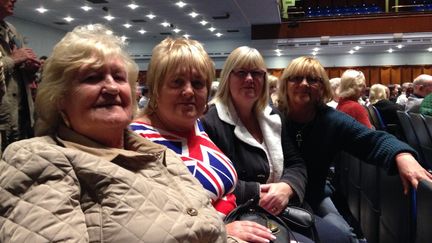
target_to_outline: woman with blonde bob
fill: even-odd
[[[349,69],[343,73],[341,77],[341,81],[339,89],[339,95],[340,99],[336,108],[336,109],[345,113],[351,116],[355,119],[369,128],[373,128],[371,123],[366,109],[358,102],[359,98],[363,95],[364,90],[366,86],[364,74],[360,71]]]
[[[416,188],[420,179],[432,180],[432,175],[419,165],[416,159],[417,154],[411,147],[385,132],[370,130],[351,117],[326,105],[331,96],[331,92],[328,77],[323,67],[315,57],[300,57],[293,60],[284,70],[280,79],[279,100],[279,108],[287,119],[287,131],[290,138],[297,141],[296,145],[306,162],[308,175],[308,180],[306,189],[305,200],[312,208],[316,214],[322,217],[328,222],[338,226],[346,235],[351,237],[351,231],[348,225],[336,209],[324,190],[327,176],[330,165],[337,153],[343,150],[369,163],[380,165],[390,173],[399,172],[406,194],[410,184]]]
[[[269,97],[266,65],[262,56],[256,49],[245,46],[236,48],[227,58],[221,72],[219,88],[211,102],[209,110],[202,119],[205,130],[214,143],[231,159],[238,174],[239,181],[234,191],[239,205],[253,199],[268,211],[276,215],[280,213],[287,207],[288,203],[301,203],[303,199],[306,176],[304,162],[285,135],[283,120],[277,111],[269,106],[268,101]],[[302,242],[310,240],[297,234],[296,238]]]
[[[0,225],[0,242],[197,242],[227,242],[225,228],[217,213],[209,202],[209,197],[174,152],[140,137],[127,129],[136,106],[135,91],[138,67],[126,53],[120,38],[106,33],[110,30],[101,25],[87,25],[77,27],[66,35],[54,48],[44,67],[44,74],[36,99],[36,109],[39,120],[36,125],[37,137],[14,143],[7,147],[0,165],[0,222],[8,222]]]
[[[371,86],[369,93],[369,100],[372,105],[376,104],[378,101],[389,98],[389,93],[390,93],[389,89],[385,85],[379,84],[375,84]]]
[[[371,86],[369,94],[369,100],[371,104],[377,109],[385,125],[388,132],[402,139],[402,135],[400,133],[400,122],[397,113],[398,110],[403,111],[404,107],[389,100],[390,95],[390,91],[388,87],[384,85],[380,84],[375,84]]]

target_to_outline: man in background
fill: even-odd
[[[33,136],[33,102],[30,90],[30,84],[34,79],[34,75],[39,68],[39,62],[33,50],[24,46],[23,39],[17,32],[13,26],[5,21],[6,17],[13,15],[15,0],[0,0],[0,61],[3,68],[2,77],[4,77],[0,83],[0,116],[1,152],[9,144],[15,141]]]
[[[426,96],[431,93],[432,93],[432,76],[430,75],[424,74],[420,74],[413,82],[413,93],[409,96],[405,107],[405,111],[410,112],[419,113],[420,105],[424,98]]]

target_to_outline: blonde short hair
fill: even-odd
[[[278,87],[276,86],[278,86],[278,81],[279,81],[278,77],[277,77],[273,75],[269,75],[267,76],[269,87],[274,86]]]
[[[226,106],[228,106],[232,98],[229,87],[229,78],[231,73],[234,69],[244,67],[261,69],[267,72],[267,68],[264,60],[262,56],[257,49],[246,46],[242,46],[235,49],[227,58],[223,66],[220,76],[220,82],[219,87],[216,93],[214,98],[211,103],[220,102]],[[263,89],[258,99],[255,103],[253,108],[255,112],[259,112],[263,110],[268,105],[268,101],[269,97],[268,90],[269,88],[267,80],[267,73],[264,78]]]
[[[210,91],[212,82],[215,77],[215,69],[214,64],[201,43],[195,40],[183,38],[171,39],[173,38],[166,38],[154,47],[149,65],[148,64],[147,81],[149,101],[148,105],[144,112],[148,114],[154,112],[157,106],[157,98],[167,76],[176,72],[179,68],[192,70],[195,69],[205,81],[208,92]]]
[[[341,83],[339,89],[339,97],[344,98],[350,98],[358,96],[360,96],[362,92],[366,85],[365,81],[365,77],[363,73],[363,72],[351,69],[348,69],[342,74],[341,79]]]
[[[113,33],[108,28],[100,24],[94,25],[88,25],[78,26],[64,36],[55,46],[51,55],[44,64],[42,80],[38,89],[35,105],[37,120],[35,127],[35,135],[39,136],[51,134],[55,133],[60,123],[62,122],[61,113],[58,106],[64,96],[70,89],[72,85],[72,81],[76,76],[80,68],[87,65],[97,68],[103,66],[105,62],[113,57],[118,57],[124,62],[128,76],[128,81],[131,87],[131,95],[134,108],[136,107],[135,91],[138,74],[138,66],[129,56],[124,50],[124,42],[118,37],[108,33]]]
[[[280,79],[280,83],[278,91],[278,97],[279,99],[278,106],[281,111],[287,114],[289,113],[289,105],[288,101],[289,99],[287,90],[289,78],[299,76],[303,77],[310,76],[317,77],[321,78],[323,90],[318,105],[323,105],[332,100],[332,93],[330,85],[328,76],[324,68],[321,64],[316,58],[307,56],[303,56],[292,60],[284,70]]]
[[[375,84],[373,85],[372,85],[369,91],[369,100],[371,104],[374,104],[383,99],[388,99],[388,93],[387,89],[388,89],[385,85],[379,84]]]

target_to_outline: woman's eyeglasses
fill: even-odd
[[[245,78],[250,74],[253,79],[261,79],[265,77],[266,72],[259,70],[246,70],[240,69],[238,70],[233,70],[232,73],[238,77],[241,78]]]
[[[307,82],[309,84],[314,84],[321,83],[323,82],[322,78],[318,77],[304,76],[296,76],[292,77],[288,77],[287,81],[290,82],[298,84],[300,84],[305,78]]]

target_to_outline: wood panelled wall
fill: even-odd
[[[330,79],[331,78],[340,77],[345,70],[349,69],[353,69],[358,70],[363,72],[365,76],[367,85],[370,86],[377,83],[380,83],[385,85],[390,84],[401,84],[404,82],[412,82],[415,78],[421,74],[427,74],[432,75],[432,65],[405,65],[401,66],[374,66],[352,67],[331,67],[325,68]],[[284,69],[269,69],[270,73],[278,77],[280,77]]]
[[[412,82],[418,75],[423,74],[427,74],[432,75],[432,65],[406,65],[402,66],[375,66],[353,67],[331,67],[325,68],[329,77],[329,78],[340,77],[345,70],[350,69],[354,69],[359,70],[363,72],[366,78],[366,82],[368,86],[378,83],[385,84],[383,85],[392,84],[401,84],[404,82]],[[138,83],[143,86],[146,82],[146,71],[140,71],[138,79]],[[278,77],[282,76],[283,69],[269,69],[269,73],[270,73]],[[219,78],[220,70],[216,70],[217,77]]]

